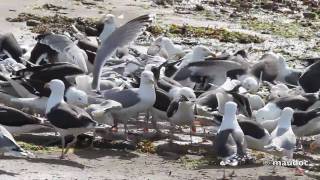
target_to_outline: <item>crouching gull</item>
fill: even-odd
[[[35,156],[31,153],[21,148],[16,142],[13,137],[4,127],[0,125],[0,154],[1,152],[4,156],[4,153],[7,153],[14,156],[19,157],[31,157]]]
[[[147,54],[153,56],[158,55],[165,58],[166,59],[174,60],[178,60],[182,58],[186,53],[179,45],[175,45],[172,41],[172,40],[166,37],[160,36],[162,37],[158,37],[151,45],[148,49]]]
[[[154,17],[153,15],[144,15],[136,18],[128,22],[124,25],[120,27],[113,32],[112,32],[110,36],[103,41],[100,47],[97,52],[95,61],[94,62],[94,67],[93,76],[92,89],[96,90],[100,90],[100,75],[101,77],[103,67],[105,63],[113,54],[116,50],[117,48],[122,47],[126,45],[135,39],[140,33],[143,28],[148,25],[153,21]]]
[[[13,34],[11,33],[7,33],[9,34],[0,34],[0,52],[2,52],[8,56],[12,58],[21,63],[20,58],[23,54],[24,53],[22,48],[20,47]]]
[[[298,95],[293,96],[293,95],[285,97],[278,98],[273,100],[266,104],[263,108],[259,109],[256,113],[256,120],[259,122],[263,122],[261,121],[275,119],[279,117],[281,113],[281,110],[285,108],[285,107],[289,107],[296,110],[301,110],[303,111],[319,107],[319,93],[310,93],[306,94]]]
[[[44,124],[44,120],[30,115],[23,112],[17,109],[1,105],[0,108],[0,124],[4,127],[11,133],[15,135],[16,135],[29,132],[42,128]]]
[[[320,90],[320,84],[317,78],[320,76],[320,61],[319,61],[306,68],[303,73],[299,79],[299,84],[303,89],[306,93],[314,93]]]
[[[246,154],[247,146],[244,134],[238,123],[236,116],[237,104],[231,101],[230,101],[225,104],[223,119],[220,127],[215,138],[213,146],[217,155],[221,160],[220,165],[226,165],[237,166],[239,162],[238,159],[246,158]]]
[[[40,35],[36,38],[38,42],[34,48],[31,53],[30,62],[34,63],[35,64],[41,64],[42,60],[44,59],[48,60],[49,63],[62,62],[68,62],[76,65],[80,68],[85,72],[88,72],[87,64],[89,63],[88,58],[85,52],[77,46],[74,42],[70,40],[67,36],[54,34],[50,33]]]
[[[60,135],[62,142],[62,147],[61,158],[63,159],[71,146],[75,144],[77,140],[77,136],[81,134],[97,128],[97,122],[93,120],[89,114],[84,110],[76,106],[70,105],[66,103],[63,99],[65,86],[61,80],[51,80],[45,87],[50,88],[51,92],[47,105],[46,110],[46,117],[51,123]],[[65,142],[65,136],[73,134],[74,138],[67,146],[64,152]]]
[[[125,133],[127,133],[127,122],[129,118],[134,118],[138,116],[138,113],[145,112],[149,110],[152,107],[156,100],[155,87],[155,82],[153,74],[151,71],[143,71],[141,74],[141,80],[139,88],[135,88],[127,89],[121,91],[117,91],[111,90],[104,92],[102,92],[103,97],[108,100],[113,100],[120,103],[122,105],[122,109],[116,112],[112,113],[116,121],[121,121],[124,123]]]

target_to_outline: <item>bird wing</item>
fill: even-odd
[[[93,76],[94,78],[92,84],[92,88],[95,89],[99,88],[99,80],[102,70],[102,68],[106,62],[118,47],[124,46],[126,45],[135,39],[141,31],[141,29],[152,22],[153,17],[150,15],[145,15],[138,17],[128,22],[124,25],[115,30],[108,38],[103,41],[101,47],[98,49],[94,63],[94,67]]]
[[[44,44],[48,46],[52,49],[60,53],[63,53],[66,47],[74,43],[66,36],[64,35],[51,34],[47,34],[39,38],[39,43]]]
[[[74,106],[64,103],[59,103],[57,106],[53,107],[49,113],[47,115],[48,120],[55,126],[59,128],[65,129],[70,128],[76,128],[87,127],[91,125],[95,125],[96,123],[86,111],[78,107]]]
[[[140,100],[139,93],[138,95],[137,89],[125,89],[127,90],[117,91],[107,91],[103,93],[104,98],[106,99],[115,101],[121,103],[122,107],[125,108],[132,106],[138,103]]]
[[[175,112],[177,112],[179,105],[179,99],[176,99],[172,101],[169,105],[169,106],[167,110],[167,117],[170,118],[174,115]]]
[[[306,68],[304,72],[300,77],[298,81],[298,84],[303,88],[306,93],[312,93],[318,91],[320,88],[320,84],[319,82],[314,80],[314,77],[319,77],[320,75],[320,61],[318,62],[313,64],[307,68]]]
[[[302,126],[306,124],[310,121],[315,118],[320,117],[320,108],[315,108],[317,109],[314,109],[310,111],[295,111],[293,115],[293,118],[292,125],[298,126]]]

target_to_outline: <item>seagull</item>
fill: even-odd
[[[30,115],[23,112],[17,109],[2,105],[0,105],[0,124],[8,130],[11,134],[18,135],[22,133],[25,133],[33,131],[42,128],[44,124],[44,120]]]
[[[16,92],[18,96],[10,98],[10,103],[11,103],[15,106],[26,108],[28,108],[33,111],[33,113],[41,114],[45,114],[46,106],[48,99],[48,97],[44,96],[38,96],[29,92],[30,91],[16,81],[7,76],[0,73],[0,76],[6,80],[11,85],[13,89],[12,90]],[[71,87],[66,91],[65,96],[67,102],[73,105],[80,106],[84,106],[88,104],[88,98],[86,93],[77,89],[73,87]]]
[[[267,129],[266,130],[263,126],[256,122],[249,119],[245,118],[245,120],[242,120],[238,122],[238,123],[244,134],[246,140],[247,146],[250,149],[258,150],[263,151],[265,146],[269,144],[271,139],[270,140],[270,135]],[[216,120],[221,124],[223,117],[222,115],[218,114],[214,114],[215,121]],[[238,116],[239,118],[241,117],[239,116]]]
[[[24,51],[19,45],[17,41],[12,33],[8,33],[6,34],[0,34],[0,52],[2,52],[5,54],[9,57],[14,59],[18,62],[21,63],[21,58],[24,52]]]
[[[278,121],[277,128],[272,131],[271,136],[271,143],[265,146],[265,151],[272,153],[272,154],[280,157],[289,159],[293,159],[293,153],[296,146],[296,137],[291,127],[291,122],[293,115],[294,112],[292,108],[287,107],[286,106],[281,113],[280,119]],[[275,169],[272,170],[275,171]]]
[[[147,52],[148,55],[152,55],[153,56],[158,55],[165,58],[166,59],[174,60],[178,60],[182,58],[186,53],[182,48],[183,47],[174,44],[170,38],[161,36],[154,41],[148,49]]]
[[[186,65],[185,66],[180,68],[172,77],[173,79],[177,81],[184,86],[186,86],[192,88],[198,83],[206,84],[210,83],[216,85],[214,86],[219,86],[223,84],[224,84],[227,79],[227,72],[230,71],[244,68],[239,63],[232,61],[222,61],[216,60],[218,61],[205,61],[191,62]]]
[[[144,15],[139,17],[138,17],[128,22],[124,25],[116,29],[108,38],[103,41],[97,52],[95,61],[94,62],[93,80],[92,85],[92,89],[96,90],[100,90],[100,77],[102,73],[102,69],[105,63],[113,54],[116,50],[117,48],[122,47],[126,45],[135,39],[140,33],[143,28],[144,27],[151,23],[155,16],[151,15]]]
[[[14,155],[12,156],[23,157],[30,157],[34,156],[33,154],[25,150],[18,145],[11,134],[2,126],[0,124],[0,154],[1,152],[4,156],[4,153],[8,153]]]
[[[99,104],[90,104],[86,109],[87,112],[92,115],[93,119],[99,123],[100,124],[104,124],[112,126],[114,126],[114,120],[112,116],[112,113],[116,112],[122,109],[122,105],[118,102],[111,100],[105,100],[105,101]]]
[[[240,127],[236,117],[237,104],[231,101],[230,101],[225,104],[224,110],[225,109],[221,125],[218,131],[213,145],[219,159],[221,159],[220,165],[226,165],[237,166],[239,162],[237,157],[245,158],[247,153],[247,146],[244,133]]]
[[[156,100],[155,87],[155,81],[153,73],[150,71],[143,71],[141,74],[141,80],[139,88],[134,88],[122,90],[121,91],[117,90],[111,90],[102,92],[102,96],[107,100],[112,100],[118,102],[122,105],[122,109],[116,112],[112,113],[116,121],[120,121],[124,122],[125,133],[127,134],[127,122],[129,118],[134,118],[138,116],[138,113],[148,111],[152,107]]]
[[[63,82],[60,80],[55,79],[50,81],[49,83],[45,85],[48,88],[50,88],[51,92],[46,108],[46,116],[48,120],[59,133],[61,137],[62,145],[62,150],[60,158],[63,159],[71,146],[75,144],[77,140],[77,136],[81,134],[97,128],[98,123],[92,119],[90,115],[84,110],[76,106],[70,105],[65,102],[63,98],[65,86]],[[74,138],[67,146],[64,152],[65,144],[65,136],[73,134]]]
[[[38,42],[34,48],[31,53],[30,61],[34,64],[42,64],[43,60],[44,59],[48,61],[48,63],[63,62],[68,62],[72,64],[76,65],[80,68],[86,73],[88,72],[87,64],[88,63],[88,58],[85,52],[77,46],[74,42],[70,40],[67,36],[63,35],[54,34],[50,33],[45,34],[40,35],[35,39],[39,41]]]
[[[192,132],[196,132],[195,127],[193,123],[195,119],[195,105],[196,97],[192,89],[185,87],[183,88],[181,88],[181,89],[177,95],[177,97],[172,101],[171,102],[167,110],[167,116],[170,122],[171,126],[171,137],[173,137],[173,131],[176,125],[177,126],[182,126],[186,125],[190,127],[190,140],[192,143]]]
[[[310,110],[319,107],[319,93],[307,93],[309,94],[296,95],[292,95],[275,99],[267,103],[263,108],[259,109],[256,113],[256,119],[259,123],[265,120],[271,120],[280,117],[281,112],[285,107],[289,107],[296,110],[303,110],[301,111]]]
[[[262,56],[258,63],[254,64],[250,71],[256,78],[260,79],[260,75],[263,81],[273,82],[274,81],[279,81],[288,84],[294,85],[298,85],[298,81],[300,76],[301,76],[302,71],[290,68],[289,68],[284,58],[281,56],[272,52],[268,52]]]
[[[318,81],[317,77],[319,77],[320,73],[320,61],[319,61],[315,63],[306,68],[299,79],[299,81],[298,83],[303,89],[306,93],[314,93],[318,91],[319,91],[320,87],[320,83]]]
[[[280,119],[278,121],[276,129],[273,130],[271,134],[271,141],[269,145],[265,146],[265,150],[273,152],[278,152],[277,155],[282,157],[285,156],[290,159],[294,158],[293,157],[293,153],[296,143],[296,137],[293,131],[291,126],[291,122],[293,115],[294,111],[291,108],[287,107],[289,108],[284,108],[284,109],[281,113]]]

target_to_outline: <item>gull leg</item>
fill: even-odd
[[[149,132],[148,123],[149,125],[149,119],[150,115],[149,117],[150,113],[149,114],[150,110],[147,110],[145,117],[145,125],[144,132]]]
[[[124,123],[124,127],[125,139],[128,140],[128,133],[127,122],[128,120],[129,119],[125,118]]]
[[[170,141],[168,142],[172,143],[173,142],[174,134],[174,130],[175,124],[174,126],[171,122],[170,125],[171,123],[170,132]]]
[[[96,130],[94,130],[93,132],[93,136],[90,146],[91,149],[95,148],[94,147],[94,142],[96,135]]]
[[[276,167],[273,163],[273,167],[271,172],[272,174],[276,174],[277,172],[276,171]],[[272,163],[275,162],[275,155],[273,155],[273,159]]]
[[[63,136],[61,136],[62,149],[60,159],[64,159],[64,153],[65,141],[65,137]]]
[[[77,136],[74,136],[74,140],[73,138],[72,142],[68,143],[68,144],[64,153],[65,154],[67,154],[68,150],[69,152],[70,147],[74,145],[75,144],[77,140]]]
[[[193,144],[192,139],[192,127],[190,127],[190,133],[189,131],[190,135],[189,133],[190,137],[190,144]]]

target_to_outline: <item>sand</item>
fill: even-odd
[[[136,151],[109,149],[79,149],[69,154],[69,160],[60,160],[58,157],[60,152],[41,153],[35,152],[37,158],[25,159],[6,157],[0,158],[0,179],[98,179],[149,179],[153,180],[178,179],[189,180],[202,179],[218,179],[222,177],[223,173],[223,168],[215,166],[208,166],[193,168],[187,164],[176,159],[178,155],[174,154],[174,158],[170,157],[164,157],[154,154],[140,153]],[[13,32],[18,39],[20,43],[33,38],[35,34],[31,33],[24,23],[11,23],[4,20],[8,17],[14,17],[23,12],[27,12],[42,15],[51,15],[56,12],[45,10],[39,7],[46,3],[50,3],[68,8],[59,12],[71,17],[92,17],[97,18],[101,17],[101,13],[112,13],[118,16],[123,14],[124,18],[118,21],[122,23],[132,18],[145,13],[153,12],[157,12],[159,18],[162,22],[182,24],[186,22],[191,22],[194,24],[211,24],[219,26],[228,26],[228,24],[221,23],[217,23],[213,21],[203,20],[197,16],[192,19],[188,19],[189,15],[174,15],[172,9],[163,7],[151,8],[149,0],[109,0],[104,2],[94,1],[100,6],[92,6],[84,5],[77,1],[71,0],[0,0],[0,33]],[[226,168],[225,172],[227,176],[234,171],[236,176],[231,179],[258,179],[258,177],[271,175],[271,166],[254,165],[235,168]],[[293,168],[277,167],[278,174],[274,176],[285,176],[289,179],[308,179],[306,176],[302,177],[295,177]],[[188,158],[196,160],[202,157],[187,155]]]

